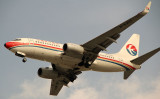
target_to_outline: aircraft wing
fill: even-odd
[[[51,84],[50,91],[50,95],[58,95],[58,94],[62,88],[63,86],[64,85],[57,80],[59,79],[52,79]]]
[[[104,50],[110,45],[114,42],[116,42],[116,40],[120,37],[120,33],[126,29],[140,19],[148,13],[151,5],[151,1],[150,1],[144,10],[131,18],[120,24],[108,31],[93,39],[89,41],[82,45],[87,51],[92,52],[95,54],[97,54],[102,50]]]
[[[69,82],[70,82],[67,78],[63,77],[58,77],[51,80],[50,94],[51,95],[55,95],[56,97],[62,88],[64,84],[66,87]]]
[[[49,69],[48,73],[49,74],[50,74],[49,80],[50,78],[51,80],[50,95],[52,95],[57,96],[60,91],[61,90],[63,86],[68,86],[69,81],[70,82],[74,82],[75,79],[76,81],[77,75],[78,75],[82,73],[82,72],[78,70],[74,70],[70,69],[62,68],[59,66],[55,67],[55,66],[53,63],[52,66],[53,69]],[[46,68],[42,68],[40,69],[44,71],[41,72],[46,72],[48,69],[46,71]],[[44,77],[43,75],[45,74],[41,75],[39,74],[40,77]]]

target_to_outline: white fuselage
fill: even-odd
[[[11,51],[15,53],[18,52],[24,53],[25,55],[25,57],[27,57],[40,60],[49,62],[54,64],[57,66],[62,66],[60,67],[65,68],[72,69],[78,67],[79,69],[83,71],[90,70],[104,72],[116,72],[130,70],[139,69],[138,66],[137,66],[133,64],[128,60],[115,54],[111,54],[99,53],[99,54],[97,58],[89,68],[85,68],[84,66],[78,66],[78,62],[79,64],[81,61],[81,59],[76,58],[65,55],[64,54],[62,47],[63,49],[63,44],[56,43],[42,40],[27,38],[21,38],[20,41],[16,40],[17,41],[11,41],[6,43],[6,47]]]

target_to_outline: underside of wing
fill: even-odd
[[[63,85],[67,85],[70,81],[64,78],[63,79],[57,78],[53,79],[52,78],[50,90],[50,95],[54,95],[57,96],[61,89],[62,89]]]
[[[150,6],[151,6],[151,2],[149,2],[145,9],[141,12],[131,18],[120,24],[108,31],[93,39],[89,41],[82,45],[87,50],[91,51],[95,53],[99,53],[101,50],[105,50],[108,46],[114,42],[116,42],[116,40],[120,37],[120,33],[136,22],[149,12]],[[149,9],[148,10],[148,11],[145,10]]]
[[[51,84],[50,91],[50,95],[55,95],[56,97],[62,88],[63,86],[63,84],[61,83],[56,79],[52,79]]]
[[[69,81],[70,82],[75,82],[73,81],[77,79],[77,75],[81,74],[82,72],[77,69],[69,69],[63,68],[59,66],[57,66],[53,64],[52,63],[52,68],[46,67],[44,68],[42,67],[38,69],[38,75],[43,78],[47,79],[51,79],[50,95],[52,95],[57,96],[58,94],[61,90],[63,86],[68,86]]]
[[[82,61],[83,62],[79,63],[79,66],[83,65],[84,61],[85,63],[85,67],[88,68],[94,61],[97,57],[99,52],[103,50],[107,50],[105,49],[114,42],[116,43],[116,40],[120,37],[120,33],[129,27],[140,19],[148,13],[151,5],[151,2],[148,3],[148,4],[142,12],[141,12],[129,19],[120,24],[108,31],[89,41],[81,45],[82,46],[83,46],[86,51],[84,54],[84,58],[83,56]]]

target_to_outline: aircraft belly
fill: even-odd
[[[59,56],[61,55],[58,55],[62,53],[58,52],[57,52],[50,50],[40,48],[36,48],[35,46],[35,48],[31,47],[18,47],[20,48],[16,48],[16,50],[22,52],[26,54],[26,58],[27,57],[40,60],[54,63],[58,61],[56,61],[58,57]]]
[[[11,51],[15,53],[15,51],[18,51],[26,54],[26,57],[33,58],[31,59],[36,59],[44,61],[50,62],[56,65],[61,66],[65,68],[75,68],[73,67],[77,66],[78,63],[81,62],[81,59],[79,59],[71,57],[64,55],[62,54],[64,53],[56,51],[44,49],[36,47],[19,47],[11,50]]]
[[[63,55],[61,55],[58,59],[58,65],[64,67],[64,68],[68,68],[72,69],[76,67],[77,65],[78,67],[78,63],[81,62],[81,59],[75,58],[69,56]]]
[[[91,65],[91,69],[94,71],[105,72],[116,72],[125,71],[125,68],[122,67],[114,63],[108,62],[97,60],[96,59],[96,63],[94,62],[92,66]]]

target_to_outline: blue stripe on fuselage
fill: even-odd
[[[118,65],[126,69],[126,70],[130,70],[130,69],[121,64],[111,61],[107,60],[105,60],[97,58],[97,60],[99,60],[111,63]]]

